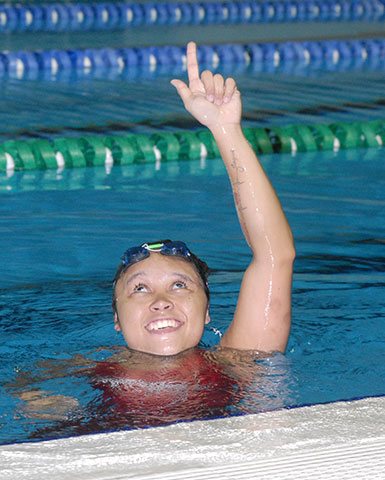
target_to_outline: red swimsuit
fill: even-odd
[[[224,416],[225,407],[231,404],[232,393],[235,387],[235,382],[226,375],[221,367],[209,359],[203,350],[195,349],[178,359],[178,365],[168,363],[164,364],[160,361],[158,369],[147,370],[115,362],[99,362],[95,369],[95,375],[92,382],[94,386],[103,392],[102,404],[108,406],[110,414],[113,413],[114,421],[123,422],[121,426],[134,427],[153,426],[181,420],[188,420],[219,416]]]

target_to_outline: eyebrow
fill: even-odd
[[[189,281],[193,283],[197,283],[195,280],[188,275],[177,272],[173,272],[172,274],[187,281]]]
[[[136,278],[140,276],[146,276],[146,275],[145,271],[141,271],[137,272],[128,277],[124,283],[126,285],[127,285],[131,282]]]
[[[128,277],[124,283],[127,285],[137,278],[141,276],[146,277],[147,275],[145,271],[140,271]],[[178,272],[172,272],[172,276],[176,276],[184,280],[189,281],[193,283],[197,283],[193,278],[188,275]]]

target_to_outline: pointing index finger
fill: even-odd
[[[190,86],[196,82],[198,80],[199,82],[199,69],[197,57],[197,53],[196,44],[193,42],[189,42],[187,46],[187,70]]]

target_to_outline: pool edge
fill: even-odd
[[[13,444],[0,447],[3,480],[56,478],[55,480],[73,479],[92,480],[154,479],[221,478],[292,478],[294,471],[297,479],[308,478],[317,471],[316,478],[360,478],[379,478],[385,470],[385,457],[381,454],[385,446],[385,397],[370,397],[348,402],[339,402],[237,417],[175,424],[170,426],[149,429],[93,435],[36,443]]]

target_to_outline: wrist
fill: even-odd
[[[243,136],[242,128],[240,123],[231,123],[227,124],[217,124],[208,126],[216,141],[228,139],[232,138],[235,136]]]

